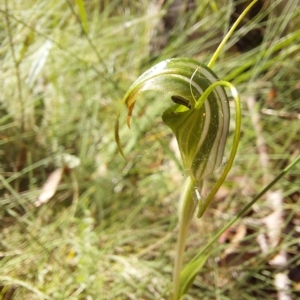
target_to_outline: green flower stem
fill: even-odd
[[[224,181],[232,166],[237,150],[239,142],[240,137],[241,125],[241,110],[240,99],[237,91],[234,86],[230,83],[225,81],[217,81],[209,86],[201,96],[197,102],[195,106],[196,109],[201,108],[204,102],[212,91],[218,86],[223,86],[229,88],[233,97],[235,102],[236,112],[236,117],[235,122],[236,126],[235,131],[233,143],[229,159],[223,172],[212,190],[208,196],[204,201],[200,200],[199,205],[198,218],[202,217],[202,216],[212,199],[215,195]]]
[[[227,42],[232,35],[235,30],[241,21],[252,7],[258,0],[253,0],[246,8],[235,22],[232,26],[231,28],[223,39],[222,41],[215,52],[207,66],[210,68],[212,68],[217,59],[220,55],[220,54],[224,47]]]
[[[177,240],[177,247],[175,256],[175,260],[173,274],[173,299],[178,300],[180,296],[180,276],[183,260],[183,256],[185,248],[186,242],[186,238],[190,222],[193,216],[196,206],[196,201],[193,200],[195,182],[190,175],[186,180],[183,186],[183,189],[181,193],[179,204],[178,214],[179,222],[179,230]]]
[[[240,218],[265,194],[267,192],[285,175],[295,166],[300,162],[300,155],[289,165],[272,181],[255,197],[254,197],[252,201],[245,205],[240,212],[221,229],[211,240],[189,263],[195,262],[196,261],[203,256],[204,253],[211,248],[211,247],[225,231],[229,228]]]

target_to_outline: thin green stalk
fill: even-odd
[[[20,117],[21,125],[20,123],[21,131],[25,130],[24,129],[25,123],[25,107],[22,92],[22,84],[19,66],[20,62],[17,59],[15,54],[14,43],[11,30],[10,24],[9,11],[8,6],[8,2],[9,1],[5,0],[5,17],[7,29],[8,38],[13,60],[16,73],[17,83],[18,96],[20,105]]]
[[[231,28],[223,39],[222,41],[215,52],[207,66],[210,68],[212,68],[217,59],[220,55],[225,45],[241,21],[252,7],[258,0],[253,0],[246,8],[243,12],[235,22],[232,26]]]
[[[175,300],[179,299],[180,295],[180,275],[182,267],[184,250],[185,250],[186,238],[190,222],[194,213],[196,206],[196,201],[194,201],[193,196],[195,181],[189,176],[186,180],[183,186],[183,189],[181,193],[178,212],[179,212],[179,228],[177,240],[177,247],[175,257],[174,267],[173,274],[173,299]]]

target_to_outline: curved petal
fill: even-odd
[[[152,90],[153,91],[159,91],[182,97],[182,98],[187,99],[193,108],[197,100],[203,92],[210,84],[218,79],[208,67],[196,60],[184,58],[173,58],[161,62],[151,68],[142,74],[131,86],[124,97],[122,102],[126,104],[128,109],[128,116],[127,123],[130,124],[130,120],[135,103],[138,98],[143,92]]]

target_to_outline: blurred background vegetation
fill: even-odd
[[[1,20],[0,77],[0,298],[5,299],[167,299],[171,281],[176,233],[178,197],[185,175],[170,145],[172,134],[162,123],[160,114],[170,103],[170,98],[164,95],[147,95],[138,104],[130,131],[124,126],[120,132],[128,162],[118,154],[114,136],[114,125],[121,99],[130,85],[143,71],[164,59],[181,56],[192,57],[206,64],[228,29],[249,1],[233,1],[91,0],[13,1],[3,0],[0,5]],[[243,109],[242,137],[235,164],[223,187],[203,218],[192,223],[186,257],[192,257],[226,221],[254,196],[300,152],[300,28],[300,8],[296,0],[278,1],[259,1],[227,45],[225,52],[213,68],[219,77],[231,81],[241,93]],[[196,280],[186,299],[279,299],[284,294],[294,300],[300,295],[300,218],[299,203],[300,169],[299,165],[278,184],[272,194],[261,200],[246,217],[221,237],[205,267]],[[206,180],[208,188],[215,180],[216,174]],[[282,290],[276,281],[278,277],[285,283]]]

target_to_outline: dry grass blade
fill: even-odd
[[[37,198],[37,199],[34,204],[37,208],[43,204],[47,203],[54,195],[62,178],[62,176],[64,172],[64,168],[59,168],[50,173],[50,174],[43,186],[41,192]]]

